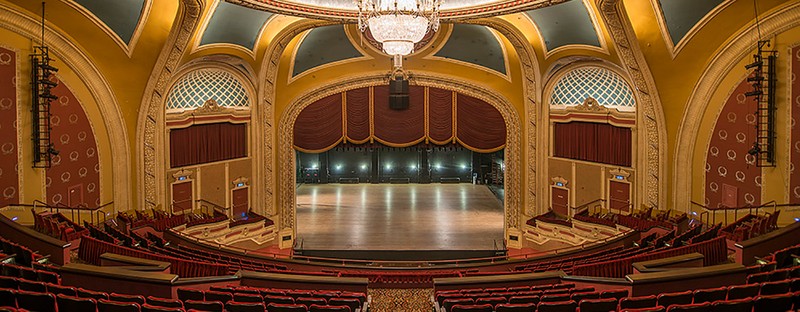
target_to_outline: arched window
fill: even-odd
[[[206,101],[214,99],[221,106],[239,108],[244,108],[249,107],[249,99],[246,91],[241,82],[232,74],[226,71],[218,69],[199,69],[190,72],[176,82],[173,87],[169,95],[166,108],[168,112],[177,112],[187,110],[192,110],[201,107]]]
[[[563,76],[555,85],[550,100],[550,106],[569,106],[580,105],[588,98],[594,98],[598,104],[610,108],[615,108],[621,111],[635,111],[635,100],[632,90],[624,79],[614,72],[606,68],[595,66],[584,66],[572,70]]]

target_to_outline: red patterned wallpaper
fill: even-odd
[[[17,138],[16,121],[17,117],[16,96],[16,52],[9,50],[0,47],[0,207],[10,204],[15,204],[19,202],[19,196],[18,161]]]
[[[95,137],[89,121],[80,103],[69,88],[62,82],[51,92],[60,98],[51,103],[51,122],[52,126],[51,139],[55,149],[59,151],[59,155],[52,158],[52,166],[47,171],[46,184],[47,203],[53,205],[59,203],[73,207],[77,206],[82,203],[89,207],[95,207],[100,205],[99,160]]]
[[[792,48],[791,67],[791,118],[790,122],[791,128],[790,140],[791,144],[790,162],[790,166],[789,203],[800,204],[800,173],[798,173],[797,167],[800,166],[800,128],[797,124],[800,119],[800,82],[797,78],[800,74],[800,46]]]
[[[752,98],[745,97],[744,93],[752,89],[744,78],[727,100],[716,122],[710,144],[705,167],[706,175],[705,196],[705,204],[709,207],[718,207],[722,206],[735,207],[750,205],[759,205],[761,201],[761,170],[756,165],[756,158],[747,153],[753,145],[755,138],[755,104]]]

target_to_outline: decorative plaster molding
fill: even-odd
[[[759,37],[757,28],[751,25],[735,33],[727,44],[718,50],[695,85],[684,112],[678,132],[675,151],[673,186],[673,205],[677,210],[690,211],[691,207],[691,197],[686,194],[692,194],[692,158],[695,153],[696,138],[700,128],[702,117],[713,94],[735,65],[755,49],[756,43]],[[771,37],[800,25],[800,3],[796,2],[775,10],[760,19],[760,29],[762,37]]]
[[[644,55],[640,48],[624,7],[623,1],[617,0],[597,0],[598,7],[601,11],[611,37],[614,41],[624,67],[632,81],[633,88],[637,99],[637,119],[643,131],[639,132],[640,150],[645,152],[637,160],[644,171],[642,183],[638,183],[639,193],[644,195],[640,197],[647,205],[666,208],[665,193],[666,181],[663,180],[665,152],[667,148],[666,141],[666,128],[658,91]]]
[[[103,117],[103,122],[108,132],[108,137],[113,161],[111,165],[113,180],[113,199],[117,207],[131,207],[133,203],[129,187],[131,179],[131,158],[126,127],[120,126],[125,124],[117,100],[109,83],[94,64],[90,57],[79,48],[69,39],[58,31],[46,25],[45,30],[45,39],[56,56],[76,73],[92,95]],[[41,36],[41,27],[38,17],[33,18],[6,4],[0,3],[0,26],[32,40]]]
[[[137,124],[137,144],[139,152],[138,157],[139,173],[138,186],[140,197],[139,207],[146,209],[154,208],[166,200],[162,179],[164,172],[164,152],[159,146],[164,146],[164,138],[159,128],[164,126],[164,103],[168,90],[170,80],[174,78],[174,75],[191,37],[197,27],[204,3],[202,0],[182,0],[175,22],[156,63],[145,90]]]
[[[631,173],[629,171],[617,168],[615,168],[608,171],[608,172],[612,177],[621,176],[626,180],[630,177]]]
[[[73,0],[62,0],[68,5],[85,16],[89,20],[109,36],[126,54],[130,58],[131,58],[137,42],[142,33],[152,6],[152,0],[145,0],[132,36],[128,43],[122,40],[117,33],[92,12]]]

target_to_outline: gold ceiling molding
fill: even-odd
[[[388,79],[386,75],[379,74],[367,76],[362,75],[349,78],[344,78],[332,84],[307,91],[292,101],[282,115],[278,125],[278,159],[281,163],[277,165],[280,182],[278,186],[278,197],[280,220],[278,227],[282,230],[290,229],[296,232],[295,182],[295,159],[293,145],[293,134],[295,121],[304,108],[318,100],[331,95],[354,89],[372,86],[388,84]],[[519,229],[522,206],[520,196],[521,183],[519,175],[521,164],[520,155],[522,127],[521,120],[515,108],[508,100],[485,88],[453,79],[416,72],[412,81],[415,85],[440,88],[461,93],[483,100],[497,109],[505,119],[507,139],[505,155],[506,161],[505,231]]]
[[[256,109],[252,116],[257,116],[258,121],[251,124],[252,130],[264,134],[260,144],[252,144],[253,163],[262,165],[255,165],[256,171],[254,178],[262,177],[262,195],[256,198],[255,206],[265,208],[264,213],[270,217],[280,213],[276,207],[284,203],[283,201],[275,202],[276,186],[274,180],[274,169],[275,164],[274,153],[274,105],[276,97],[275,86],[278,79],[277,75],[281,56],[293,38],[311,28],[336,24],[329,21],[324,21],[303,19],[293,23],[286,27],[277,34],[271,42],[261,64],[258,76],[258,95],[255,99]],[[277,222],[276,227],[280,229],[284,220],[280,218],[272,218]],[[294,203],[294,197],[290,200]]]
[[[165,187],[163,186],[165,165],[161,160],[166,159],[164,150],[157,147],[164,146],[164,138],[163,131],[158,131],[164,124],[164,105],[171,81],[188,46],[190,38],[197,28],[204,4],[204,0],[182,0],[171,31],[160,54],[149,79],[143,95],[137,126],[137,150],[140,151],[137,156],[138,178],[139,207],[146,209],[155,208],[165,201]]]
[[[90,59],[88,55],[81,50],[69,39],[49,26],[45,26],[45,40],[59,59],[65,64],[72,69],[85,85],[94,98],[103,117],[103,122],[107,128],[113,163],[111,164],[113,180],[113,199],[118,207],[131,207],[133,203],[129,187],[131,179],[131,158],[127,135],[124,121],[115,96],[109,83]],[[6,4],[0,3],[0,26],[32,40],[41,36],[41,26],[38,18],[33,18]]]
[[[544,208],[549,206],[549,200],[546,196],[538,197],[537,195],[540,190],[545,194],[548,183],[546,179],[546,162],[542,161],[546,158],[547,148],[537,149],[538,138],[546,138],[547,127],[536,127],[547,114],[537,114],[537,103],[541,103],[541,84],[536,83],[541,80],[541,73],[535,52],[523,33],[511,23],[506,20],[497,18],[475,20],[472,23],[490,27],[502,34],[512,45],[516,51],[519,59],[522,72],[523,93],[525,100],[523,104],[526,121],[525,127],[527,131],[525,141],[527,161],[525,162],[527,168],[520,166],[518,170],[526,170],[527,176],[527,189],[523,191],[525,195],[518,196],[524,203],[519,218],[528,218],[546,212]],[[519,221],[524,224],[525,219]]]
[[[610,35],[614,41],[624,68],[631,79],[637,102],[637,113],[638,127],[642,128],[638,135],[639,145],[644,152],[642,157],[637,157],[638,167],[644,170],[643,182],[637,185],[637,193],[643,196],[635,196],[645,201],[645,204],[666,209],[665,195],[666,191],[665,171],[666,129],[660,98],[652,75],[639,45],[622,0],[596,0]]]
[[[600,44],[600,47],[584,44],[571,44],[563,45],[551,50],[547,48],[544,37],[538,25],[528,14],[523,12],[524,18],[530,22],[538,34],[539,42],[544,52],[544,58],[546,59],[558,53],[572,49],[584,49],[601,53],[606,55],[610,55],[607,43],[596,13],[595,9],[591,4],[590,0],[581,0],[585,7],[590,18],[591,23]]]
[[[191,48],[189,54],[194,54],[201,51],[217,48],[227,48],[240,51],[255,60],[257,56],[258,43],[260,42],[265,31],[269,23],[273,21],[278,14],[274,14],[268,18],[259,30],[252,48],[242,46],[237,44],[227,43],[213,43],[202,45],[200,43],[217,8],[222,0],[214,0],[210,6],[208,11],[202,19],[200,26],[191,43]]]
[[[714,92],[720,85],[722,81],[734,67],[740,61],[754,50],[758,37],[758,31],[754,25],[749,25],[732,36],[728,43],[718,50],[698,80],[687,102],[678,132],[676,143],[673,175],[673,205],[677,210],[689,211],[691,207],[691,196],[686,194],[692,194],[692,158],[695,153],[696,138],[699,131],[703,115]],[[779,8],[760,18],[760,30],[763,37],[771,37],[800,25],[800,3],[796,2]]]
[[[130,58],[147,21],[152,5],[152,0],[144,0],[143,7],[131,38],[129,42],[125,42],[106,24],[90,11],[73,0],[62,0],[68,5],[82,14],[111,38],[126,54]]]

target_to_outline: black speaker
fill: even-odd
[[[407,80],[400,78],[396,78],[389,81],[389,103],[390,109],[395,110],[404,110],[408,108],[409,104],[409,85]]]

